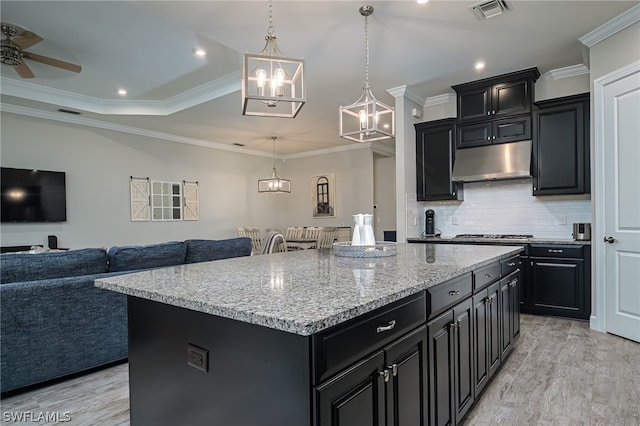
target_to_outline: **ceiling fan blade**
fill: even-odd
[[[23,78],[34,78],[34,74],[24,61],[21,61],[20,65],[18,65],[15,69],[19,76]]]
[[[44,39],[31,31],[25,31],[15,36],[10,40],[17,45],[22,49],[26,49],[42,41]]]
[[[44,56],[28,52],[23,52],[22,54],[24,58],[30,59],[44,64],[64,69],[70,71],[78,73],[80,72],[82,68],[81,66],[59,60]]]

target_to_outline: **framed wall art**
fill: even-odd
[[[323,174],[325,175],[313,176],[311,179],[311,192],[312,196],[311,200],[312,210],[312,217],[315,218],[336,217],[335,190],[335,178],[334,174]]]

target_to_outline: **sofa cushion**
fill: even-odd
[[[108,250],[109,266],[109,271],[112,272],[148,269],[183,264],[185,260],[186,250],[186,244],[183,242],[168,242],[141,246],[116,246],[112,247]]]
[[[241,237],[232,239],[216,240],[210,240],[196,239],[186,240],[187,250],[185,263],[196,263],[250,255],[252,247],[251,239],[246,237]]]
[[[76,250],[48,252],[34,254],[26,253],[8,253],[0,255],[0,283],[6,283],[41,280],[103,273],[107,272],[107,252],[101,248],[87,248]]]

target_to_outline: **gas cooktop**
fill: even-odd
[[[534,235],[524,234],[459,234],[454,237],[456,239],[494,239],[517,240],[525,240],[532,239]]]

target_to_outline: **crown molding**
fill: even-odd
[[[47,111],[4,103],[0,103],[0,112],[10,113],[81,126],[96,128],[175,142],[188,144],[226,151],[268,158],[273,158],[273,154],[216,142],[192,138],[130,126],[107,122],[59,112]],[[372,142],[341,146],[289,155],[277,155],[276,159],[283,160],[316,156],[360,149],[372,149]]]
[[[0,92],[3,94],[40,102],[55,104],[68,108],[100,114],[135,115],[169,115],[240,90],[241,86],[241,75],[238,71],[222,77],[161,101],[131,100],[107,100],[83,95],[4,77],[0,77]]]
[[[393,88],[387,90],[388,93],[395,98],[402,97],[402,96],[406,97],[412,101],[419,105],[424,105],[424,97],[421,96],[414,91],[407,85],[404,85]]]
[[[448,103],[456,100],[456,95],[453,93],[446,93],[444,94],[443,94],[427,98],[423,106],[426,107],[435,106],[435,105]]]
[[[579,41],[586,46],[590,48],[600,42],[629,26],[640,21],[640,4],[634,6],[585,35],[579,38]]]
[[[551,77],[553,80],[557,80],[565,78],[573,77],[590,73],[589,69],[586,65],[582,64],[577,64],[570,66],[556,69],[548,71],[545,75]]]

